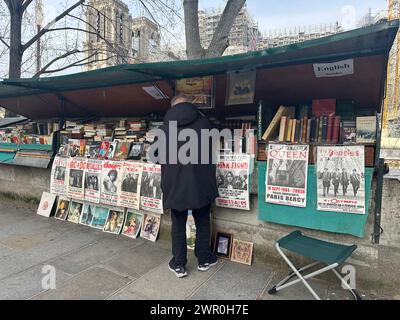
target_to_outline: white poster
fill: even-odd
[[[67,170],[68,158],[67,158],[56,156],[53,163],[51,174],[51,179],[50,192],[55,195],[66,195],[67,191]]]
[[[141,209],[161,214],[163,213],[163,207],[161,185],[161,166],[154,164],[147,163],[143,164],[143,168],[141,182],[140,197],[141,201],[140,205]]]
[[[102,161],[100,160],[89,159],[87,162],[85,176],[85,200],[89,202],[96,203],[96,204],[100,203],[100,198],[101,194],[100,191],[100,187],[102,168]]]
[[[250,155],[246,154],[225,154],[220,156],[217,166],[217,183],[220,195],[220,197],[216,199],[216,206],[231,208],[235,209],[250,210],[250,204],[249,200],[250,196],[249,184],[250,166]]]
[[[314,69],[315,76],[318,78],[329,77],[338,77],[343,76],[350,75],[354,74],[354,63],[353,59],[346,59],[348,60],[344,60],[332,63],[323,63],[315,64],[313,65]]]
[[[317,199],[318,210],[323,211],[331,211],[348,213],[365,214],[365,185],[364,146],[342,146],[334,147],[322,146],[317,148]]]
[[[269,144],[268,151],[268,157],[266,177],[266,202],[276,204],[300,207],[306,207],[308,162],[309,156],[309,145],[295,145]]]
[[[130,161],[126,161],[122,163],[122,173],[119,185],[119,189],[118,194],[119,194],[118,201],[118,207],[124,207],[134,209],[140,209],[140,190],[141,182],[143,167],[143,163]]]
[[[68,161],[68,182],[67,197],[78,200],[84,200],[84,177],[86,166],[86,160],[82,158],[74,158],[70,157]]]
[[[118,186],[121,173],[122,163],[123,162],[115,161],[104,160],[103,163],[101,178],[101,195],[100,202],[106,205],[117,206],[118,202]]]

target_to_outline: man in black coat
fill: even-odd
[[[180,94],[172,100],[172,107],[167,113],[164,119],[164,125],[160,128],[166,135],[166,163],[162,164],[162,177],[161,184],[164,207],[171,209],[172,225],[172,249],[173,257],[169,264],[169,268],[180,278],[187,276],[186,266],[187,259],[186,227],[188,211],[192,210],[196,226],[196,232],[195,255],[198,259],[198,270],[205,271],[217,263],[217,256],[210,251],[210,212],[212,204],[218,196],[218,191],[216,179],[216,167],[211,158],[213,154],[210,140],[202,141],[201,136],[201,129],[211,130],[212,126],[210,122],[204,115],[200,113],[195,105],[191,103],[191,98]],[[186,164],[175,151],[176,157],[171,157],[170,145],[177,145],[177,151],[190,140],[183,142],[178,141],[177,136],[170,135],[170,130],[176,130],[178,135],[184,129],[191,129],[196,133],[197,141],[197,151],[198,162]],[[201,151],[203,143],[209,143],[209,160],[205,164],[201,162],[202,156]],[[173,158],[177,159],[175,163]]]

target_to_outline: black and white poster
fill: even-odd
[[[119,187],[118,207],[124,207],[134,209],[140,209],[140,190],[141,182],[143,167],[143,163],[128,161],[122,162],[122,166],[121,173],[122,171]]]
[[[231,208],[235,209],[250,210],[250,204],[249,200],[250,196],[249,184],[250,166],[250,155],[246,154],[222,154],[217,164],[217,184],[219,191],[220,197],[216,199],[216,206]]]
[[[68,161],[68,182],[67,197],[78,200],[84,200],[84,178],[86,167],[86,160],[82,158],[74,158],[70,157]]]
[[[101,178],[101,195],[100,202],[106,205],[117,206],[118,202],[118,187],[119,181],[121,174],[122,162],[105,160],[104,159],[103,164]]]
[[[307,177],[308,169],[309,149],[309,145],[295,145],[273,144],[269,144],[268,151],[268,157],[266,177],[266,202],[268,203],[292,206],[301,207],[306,207],[307,191]]]
[[[161,166],[159,165],[147,163],[148,164],[143,164],[142,176],[141,181],[140,197],[141,201],[140,205],[141,209],[161,214],[163,213],[162,193],[161,188]]]
[[[343,146],[334,147],[322,146],[317,148],[317,190],[318,210],[360,214],[365,214],[365,187],[364,146]]]
[[[67,158],[56,156],[53,163],[52,167],[51,176],[51,183],[50,190],[51,194],[58,195],[66,195],[67,193],[67,172],[68,158]]]
[[[96,204],[100,203],[100,198],[101,194],[100,191],[102,167],[102,160],[93,160],[91,159],[87,161],[85,176],[85,200],[89,202],[96,203]]]

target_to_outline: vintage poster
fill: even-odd
[[[306,207],[307,191],[307,177],[308,169],[309,149],[309,145],[295,145],[269,144],[268,151],[268,157],[266,177],[266,202],[268,203],[300,207]]]
[[[217,166],[217,181],[220,197],[216,199],[216,206],[245,210],[250,210],[250,200],[249,202],[250,195],[249,186],[250,164],[251,155],[245,154],[225,154],[220,156]]]
[[[125,209],[121,208],[111,208],[109,211],[108,217],[103,230],[104,232],[116,234],[120,234],[121,231],[124,224],[125,218]]]
[[[255,87],[256,81],[256,70],[252,71],[239,72],[237,71],[228,73],[228,84],[226,101],[225,105],[234,105],[253,104],[254,102]]]
[[[68,171],[68,182],[67,197],[78,200],[84,200],[84,177],[86,166],[86,160],[82,158],[69,158],[67,167]]]
[[[140,205],[141,209],[161,214],[163,213],[162,193],[161,188],[161,167],[160,165],[145,163],[147,164],[143,164],[142,176],[141,180],[140,197],[141,201]]]
[[[51,181],[50,192],[55,195],[66,195],[67,191],[67,176],[66,174],[67,170],[68,158],[64,158],[62,157],[56,156],[53,163],[51,174]]]
[[[140,235],[141,237],[153,242],[155,242],[157,239],[159,232],[161,221],[161,217],[160,215],[148,214],[144,214],[143,220],[143,224]]]
[[[214,108],[214,92],[213,76],[207,76],[205,77],[201,77],[182,79],[176,81],[176,95],[181,94],[185,94],[189,96],[193,97],[193,103],[200,109],[207,109]]]
[[[128,209],[127,211],[123,229],[121,234],[129,237],[135,239],[137,238],[141,229],[143,221],[143,214]]]
[[[69,213],[68,216],[67,221],[77,224],[79,223],[81,216],[83,207],[83,203],[79,202],[71,201],[69,209]]]
[[[140,187],[142,175],[143,163],[126,161],[122,163],[122,167],[121,171],[122,173],[120,181],[118,195],[119,193],[118,202],[118,207],[125,207],[133,209],[139,209],[140,205]]]
[[[337,146],[339,147],[320,146],[317,150],[317,209],[321,211],[329,211],[360,214],[365,214],[365,185],[364,146]]]
[[[103,163],[101,178],[101,192],[100,203],[107,205],[117,206],[118,202],[118,186],[121,173],[122,162],[113,161],[105,160]]]
[[[85,176],[85,190],[84,192],[85,196],[85,200],[94,203],[100,203],[100,185],[102,169],[102,161],[98,160],[89,159],[87,162]]]

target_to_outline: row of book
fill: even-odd
[[[284,116],[281,119],[278,142],[305,143],[341,144],[363,143],[370,143],[372,144],[376,142],[376,116],[366,117],[357,117],[356,121],[341,121],[341,116],[322,116],[318,118],[310,118],[294,119]]]

